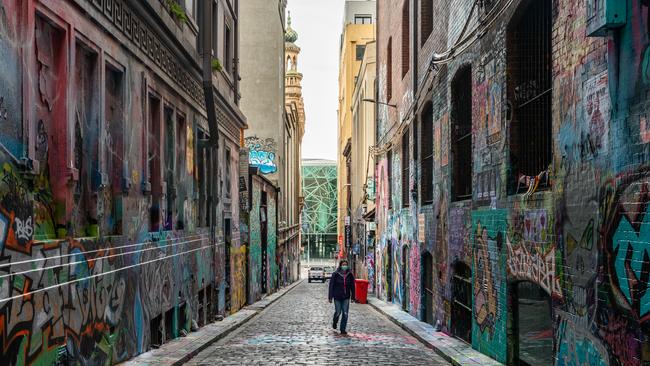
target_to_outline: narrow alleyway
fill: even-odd
[[[262,364],[271,365],[294,364],[317,365],[333,364],[358,365],[448,365],[443,359],[367,305],[351,304],[348,334],[345,338],[331,328],[332,309],[326,298],[327,284],[304,282],[237,331],[211,346],[190,361],[188,365],[257,365]]]

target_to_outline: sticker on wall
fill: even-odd
[[[259,168],[260,172],[263,174],[271,174],[277,172],[276,155],[276,143],[274,139],[270,138],[262,139],[256,136],[252,136],[245,139],[246,146],[249,150],[249,162],[251,166]]]

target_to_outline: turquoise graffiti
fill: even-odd
[[[639,318],[643,322],[650,318],[650,292],[648,288],[650,277],[650,205],[650,184],[648,172],[643,172],[638,180],[631,181],[622,185],[614,202],[615,205],[609,243],[610,255],[610,268],[615,287],[621,296],[625,306],[630,309],[634,316]]]
[[[276,259],[277,247],[277,237],[276,202],[274,196],[271,196],[268,201],[268,213],[267,252],[267,256],[269,272],[269,287],[272,289],[276,289],[278,285],[278,264]]]
[[[276,155],[276,144],[274,140],[270,138],[264,139],[255,136],[246,138],[246,145],[249,150],[249,162],[251,166],[259,168],[260,172],[263,174],[271,174],[277,172]]]
[[[556,336],[558,347],[556,366],[580,366],[584,365],[599,366],[608,366],[607,353],[603,346],[590,334],[566,321],[562,321],[558,328]]]
[[[472,347],[502,362],[506,361],[506,312],[507,300],[505,240],[507,225],[507,210],[487,210],[473,212],[472,217],[473,269],[473,308]]]

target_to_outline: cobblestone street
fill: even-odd
[[[340,364],[377,365],[448,365],[443,359],[367,305],[351,304],[348,326],[348,336],[342,336],[331,328],[331,317],[334,309],[327,301],[327,284],[309,283],[305,281],[238,330],[205,350],[190,361],[188,365],[277,365],[281,364],[324,365]]]

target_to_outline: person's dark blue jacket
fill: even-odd
[[[351,271],[347,271],[345,274],[340,268],[332,274],[329,285],[329,293],[328,298],[329,300],[333,299],[340,300],[351,299],[349,298],[355,299],[355,281],[354,276]]]

